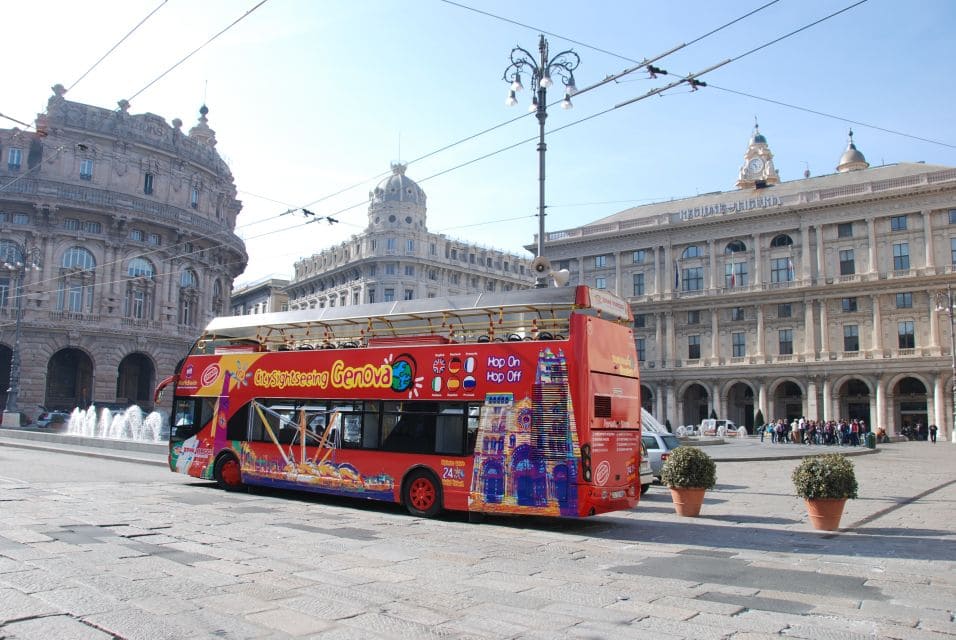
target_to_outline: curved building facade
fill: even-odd
[[[712,412],[752,428],[758,409],[763,418],[862,419],[871,427],[898,434],[906,426],[937,424],[947,436],[952,433],[954,360],[950,302],[956,280],[956,168],[915,163],[870,167],[851,139],[832,174],[783,182],[774,168],[767,139],[755,129],[738,174],[738,189],[632,208],[587,225],[547,234],[545,255],[559,268],[570,268],[574,282],[606,288],[628,298],[634,311],[637,349],[642,365],[643,406],[671,426],[698,424]]]
[[[369,193],[368,226],[363,233],[295,263],[293,280],[288,288],[290,309],[320,308],[399,300],[405,300],[490,291],[502,291],[533,286],[533,276],[527,258],[449,238],[445,235],[428,232],[426,224],[426,195],[419,185],[405,174],[406,165],[392,164],[392,173]]]
[[[126,100],[115,111],[65,100],[63,86],[56,85],[45,112],[37,117],[36,132],[0,128],[0,400],[8,410],[33,419],[42,407],[64,409],[96,403],[153,407],[151,394],[159,376],[174,370],[210,317],[228,313],[232,280],[243,271],[248,260],[243,242],[233,233],[240,206],[231,172],[215,149],[216,139],[202,106],[197,124],[185,133],[178,118],[170,124],[155,114],[130,114]]]

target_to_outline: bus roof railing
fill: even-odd
[[[580,286],[527,289],[519,291],[462,295],[339,307],[328,307],[262,314],[217,317],[209,323],[196,346],[207,353],[212,348],[233,349],[244,344],[251,350],[264,350],[364,346],[375,338],[397,340],[428,336],[442,336],[451,341],[477,341],[507,339],[533,339],[547,333],[552,336],[567,335],[570,315],[574,311],[599,315],[618,321],[631,321],[630,311],[626,302],[607,292]]]

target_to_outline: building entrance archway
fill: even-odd
[[[906,435],[911,431],[915,433],[915,428],[919,425],[924,429],[928,428],[927,389],[923,382],[914,377],[904,377],[893,388],[894,405],[893,414],[898,427],[897,432]]]
[[[872,425],[870,410],[870,388],[865,382],[859,379],[851,379],[842,384],[838,392],[840,405],[840,416],[850,420],[863,420],[866,425]]]
[[[145,355],[141,353],[133,353],[126,356],[119,365],[116,386],[116,401],[121,402],[125,401],[138,406],[147,411],[152,410],[152,392],[155,382],[155,368],[151,360]]]
[[[682,424],[689,425],[699,425],[702,421],[708,417],[708,401],[709,395],[706,389],[701,385],[696,383],[691,385],[684,391],[683,398],[683,411]]]
[[[798,419],[803,416],[803,391],[795,382],[787,381],[779,385],[776,389],[774,393],[772,406],[774,413],[773,419],[784,418],[789,422]]]
[[[748,433],[753,433],[754,425],[754,390],[749,384],[742,382],[738,382],[731,386],[727,394],[727,416],[720,416],[734,421],[737,426],[743,426],[747,428]]]
[[[65,348],[55,353],[50,359],[47,369],[47,379],[44,406],[50,409],[71,410],[76,407],[87,407],[92,401],[93,364],[88,355],[79,349],[71,348]]]

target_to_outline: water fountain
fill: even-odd
[[[168,436],[168,420],[162,413],[154,411],[145,416],[143,411],[138,405],[133,405],[120,412],[115,412],[103,407],[98,416],[95,404],[87,409],[74,408],[64,433],[68,435],[117,440],[127,440],[143,442],[164,442]]]

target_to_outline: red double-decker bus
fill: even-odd
[[[605,291],[576,286],[215,318],[173,375],[159,386],[174,388],[169,455],[170,470],[218,482],[225,489],[262,485],[397,502],[416,516],[433,516],[443,509],[473,512],[577,517],[635,507],[640,495],[639,463],[641,435],[638,364],[628,304]]]

